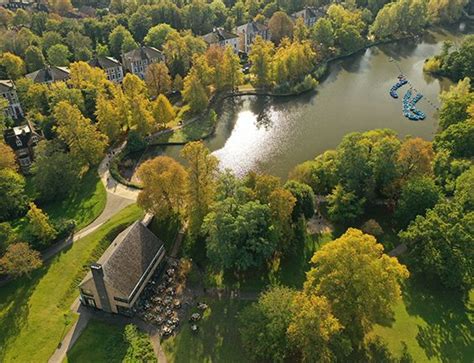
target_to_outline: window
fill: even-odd
[[[21,166],[25,166],[26,167],[30,165],[31,163],[30,159],[28,158],[30,157],[26,158],[19,159],[19,162]]]
[[[16,144],[19,148],[20,147],[22,146],[22,142],[18,137],[16,140]]]
[[[31,139],[33,143],[39,142],[38,141],[38,137],[35,135],[33,135]]]

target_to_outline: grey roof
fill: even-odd
[[[138,220],[117,236],[97,262],[103,266],[105,284],[111,286],[125,298],[129,297],[158,252],[162,249],[163,244],[154,233],[153,233]],[[83,282],[92,277],[89,274]]]
[[[2,93],[9,92],[13,89],[15,89],[15,85],[14,85],[13,81],[9,80],[0,80],[0,92]]]
[[[52,82],[65,80],[69,78],[70,70],[66,67],[52,66],[48,66],[48,67],[41,69],[31,73],[27,74],[26,77],[32,80],[36,83]]]
[[[303,17],[306,19],[314,18],[318,18],[322,17],[326,15],[326,8],[324,7],[315,8],[313,7],[305,7],[305,8],[290,15],[294,18]]]
[[[248,33],[254,33],[263,32],[267,30],[268,30],[268,26],[264,24],[253,21],[247,23],[237,27],[237,31],[240,32],[244,31]]]
[[[214,28],[213,31],[203,36],[202,37],[204,41],[209,44],[213,44],[229,39],[234,39],[239,37],[238,35],[230,32],[228,32],[222,28]]]
[[[147,46],[143,46],[141,47],[133,50],[124,54],[123,56],[127,61],[132,62],[143,60],[147,59],[145,60],[151,61],[152,59],[163,58],[162,52],[157,49],[158,48]]]
[[[89,65],[95,67],[97,67],[103,69],[113,68],[121,66],[121,63],[116,59],[112,57],[100,56],[98,56],[89,61]]]
[[[13,128],[4,130],[4,140],[14,151],[18,150],[23,149],[31,145],[35,145],[38,139],[36,141],[32,140],[32,136],[36,135],[39,139],[40,136],[34,129],[29,121],[27,124],[22,125],[14,127]],[[21,145],[17,143],[18,140],[21,141]]]

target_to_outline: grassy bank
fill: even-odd
[[[77,285],[86,273],[88,269],[88,264],[96,260],[103,252],[118,233],[142,215],[142,211],[136,206],[132,205],[121,211],[96,231],[74,243],[71,248],[60,253],[44,266],[32,274],[31,278],[22,278],[11,282],[0,289],[0,348],[0,362],[46,362],[75,318],[68,310],[78,294]]]
[[[80,230],[91,223],[101,214],[105,207],[107,197],[105,188],[101,181],[99,176],[96,170],[91,170],[82,179],[77,189],[69,195],[66,199],[49,203],[39,205],[48,215],[53,222],[63,219],[72,219],[76,221],[76,231]],[[28,224],[28,218],[24,217],[12,222],[13,227],[23,240],[27,240],[28,236],[26,232],[26,228]]]

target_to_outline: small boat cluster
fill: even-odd
[[[403,77],[405,76],[401,75],[397,78],[399,79],[397,83],[391,87],[390,92],[391,97],[396,99],[399,97],[397,93],[397,90],[409,82]]]
[[[405,117],[409,119],[414,121],[423,120],[427,117],[426,116],[422,111],[416,109],[415,107],[416,103],[424,96],[422,94],[418,93],[412,98],[412,92],[410,88],[405,94],[403,98],[403,113]]]

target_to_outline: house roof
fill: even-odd
[[[97,262],[102,266],[104,274],[104,279],[106,286],[110,286],[115,290],[115,294],[119,293],[119,297],[128,298],[131,294],[151,264],[157,254],[163,246],[162,241],[153,233],[139,221],[137,221],[130,226],[117,236]],[[82,283],[81,281],[81,286],[93,277],[90,271]]]
[[[304,17],[304,19],[317,18],[318,18],[322,17],[326,15],[326,9],[323,7],[316,8],[312,7],[305,7],[305,8],[290,15],[295,19],[299,17]]]
[[[15,89],[15,86],[12,80],[0,80],[0,92],[2,93],[9,92],[13,89]]]
[[[61,81],[65,80],[69,78],[70,70],[66,67],[53,66],[49,66],[44,68],[28,74],[27,73],[26,77],[32,80],[36,83],[41,83],[50,82]]]
[[[162,52],[157,49],[158,48],[147,46],[143,46],[141,47],[133,50],[124,54],[123,56],[127,61],[132,62],[143,60],[147,60],[150,61],[154,59],[161,58],[163,58]]]
[[[230,39],[234,39],[239,37],[238,35],[230,32],[228,32],[222,28],[214,28],[213,31],[203,36],[202,37],[204,41],[209,44],[213,44]]]
[[[34,135],[39,136],[34,130],[29,123],[24,125],[18,126],[8,129],[4,131],[4,137],[5,141],[13,150],[17,150],[22,149],[29,146],[31,138]],[[22,141],[19,145],[17,141]]]
[[[102,56],[98,56],[89,61],[89,65],[95,67],[97,67],[103,69],[113,68],[121,66],[121,63],[116,59],[112,57]]]
[[[237,27],[237,32],[239,32],[239,33],[244,31],[248,33],[255,33],[262,32],[268,30],[268,26],[264,24],[253,21],[247,23]]]

